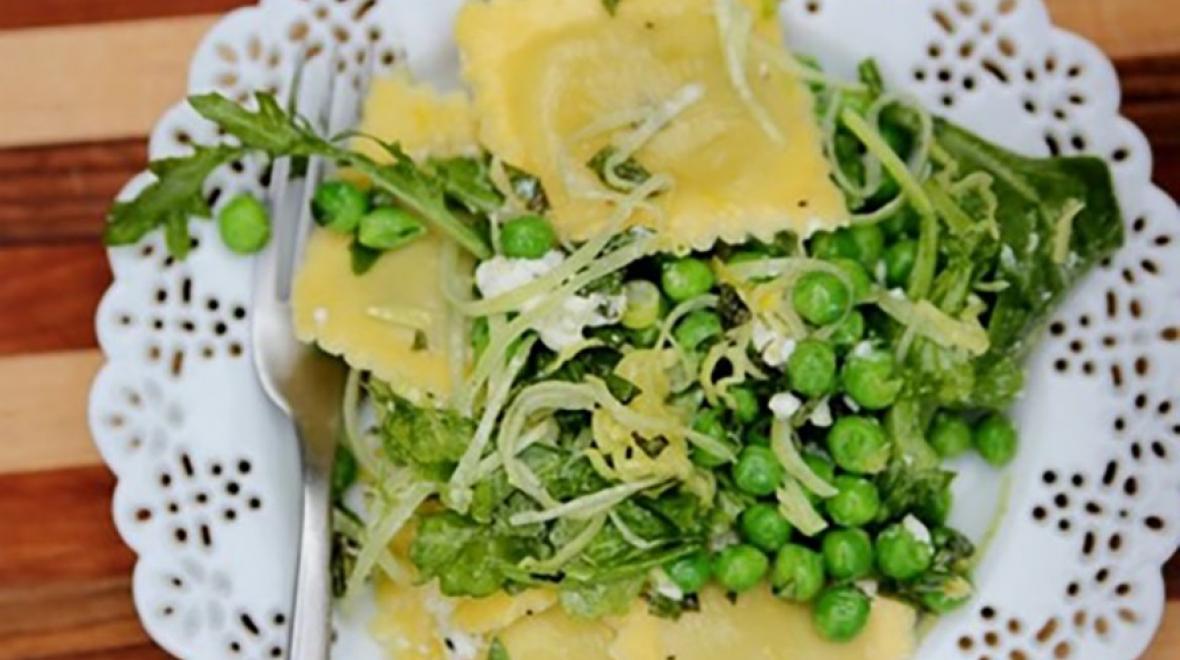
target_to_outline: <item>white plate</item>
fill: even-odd
[[[1164,610],[1160,569],[1180,540],[1180,410],[1172,399],[1180,390],[1180,215],[1173,201],[1150,183],[1151,153],[1143,135],[1118,114],[1119,90],[1113,67],[1092,44],[1053,27],[1040,0],[906,0],[789,0],[782,13],[793,46],[845,74],[862,56],[876,56],[892,86],[994,140],[1027,154],[1090,152],[1111,161],[1128,227],[1127,247],[1076,289],[1030,362],[1027,391],[1016,411],[1024,441],[1004,499],[996,477],[969,461],[956,483],[959,522],[979,537],[998,500],[1008,508],[977,574],[979,594],[971,605],[941,621],[923,642],[920,658],[1086,658],[1114,660],[1135,658],[1148,644]],[[135,603],[148,634],[171,653],[188,658],[273,657],[283,654],[293,570],[296,521],[296,450],[285,421],[265,400],[252,372],[248,344],[250,262],[224,250],[210,222],[192,224],[199,246],[183,264],[168,259],[159,236],[108,253],[116,278],[97,312],[98,335],[108,361],[91,391],[90,422],[99,450],[119,479],[112,513],[125,542],[140,555],[134,577]],[[448,24],[460,0],[265,0],[227,15],[202,42],[191,65],[189,89],[241,96],[254,89],[287,89],[299,54],[313,47],[323,52],[317,60],[352,72],[407,61],[417,75],[449,85],[456,81],[456,60]],[[182,103],[163,116],[151,139],[152,158],[182,153],[189,142],[215,140],[215,132]],[[378,657],[364,633],[365,613],[355,609],[341,622],[336,657]],[[208,185],[223,202],[239,191],[259,192],[259,161],[217,173]],[[128,184],[127,194],[148,181],[142,176]]]

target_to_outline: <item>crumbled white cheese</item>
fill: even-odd
[[[1006,244],[1002,246],[999,257],[1000,264],[1004,271],[1015,272],[1018,270],[1018,264],[1015,253],[1009,245]]]
[[[828,398],[824,398],[818,402],[809,417],[809,421],[811,425],[822,428],[830,427],[834,423]]]
[[[786,420],[791,418],[802,406],[802,401],[790,392],[780,392],[773,395],[769,401],[769,408],[777,419]]]
[[[855,582],[855,586],[859,588],[863,592],[871,599],[877,596],[879,588],[878,581],[871,579],[863,579]]]
[[[618,322],[625,310],[626,302],[625,295],[612,296],[596,293],[589,296],[569,295],[557,308],[534,324],[542,342],[550,349],[558,352],[584,339],[584,332],[587,327],[600,327]],[[566,256],[561,252],[554,249],[539,259],[518,259],[496,256],[481,262],[476,270],[475,277],[476,286],[484,298],[493,298],[521,287],[549,273],[563,262]],[[538,298],[524,302],[521,306],[521,311],[526,311],[538,305]]]
[[[902,527],[921,543],[928,545],[932,545],[932,537],[927,527],[913,515],[909,513],[902,521]]]
[[[627,305],[625,296],[612,296],[596,293],[589,296],[572,295],[566,298],[558,308],[535,324],[535,328],[540,336],[541,341],[550,349],[558,352],[583,340],[585,328],[598,327],[618,323]]]
[[[740,539],[734,530],[730,530],[714,536],[709,541],[709,549],[713,552],[717,552],[727,547],[740,543]]]
[[[560,265],[565,257],[560,251],[554,250],[538,259],[520,259],[495,256],[480,263],[475,272],[475,282],[483,298],[492,298],[521,287],[545,275]]]
[[[851,353],[854,357],[863,358],[872,354],[874,348],[872,342],[864,340],[856,344],[852,350]]]
[[[682,601],[685,595],[682,589],[673,582],[664,569],[659,568],[652,571],[650,575],[652,586],[657,593],[667,598],[677,601]]]
[[[764,361],[772,367],[779,367],[785,364],[793,353],[797,345],[796,341],[779,333],[760,321],[755,321],[752,328],[751,341],[756,350],[759,351]]]
[[[894,287],[888,291],[888,295],[896,299],[905,299],[906,295],[904,290],[898,287]]]

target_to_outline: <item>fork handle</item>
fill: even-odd
[[[327,660],[329,653],[331,622],[330,563],[330,471],[319,461],[305,457],[303,464],[302,520],[296,574],[289,657],[293,660]],[[305,438],[301,438],[300,445],[306,447]]]

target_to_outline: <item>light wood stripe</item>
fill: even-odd
[[[4,121],[0,123],[0,147],[142,136],[148,132],[162,111],[183,97],[188,62],[197,43],[217,17],[205,15],[192,17],[166,18],[115,23],[0,31],[0,61],[8,64],[0,69],[0,88],[12,91],[5,99]],[[1058,24],[1089,36],[1115,58],[1139,58],[1180,51],[1180,12],[1165,10],[1158,0],[1049,0],[1051,10]]]
[[[1180,12],[1173,0],[1047,0],[1054,22],[1095,41],[1112,58],[1138,58],[1180,52]]]
[[[0,147],[71,142],[147,135],[163,111],[183,97],[189,60],[201,38],[214,23],[215,17],[199,16],[106,24],[43,28],[0,32],[0,89],[6,90],[0,133]]]
[[[0,473],[48,470],[97,464],[101,459],[92,443],[87,424],[87,400],[90,384],[102,363],[101,355],[97,349],[0,358],[0,425],[3,429],[3,440],[0,444]]]

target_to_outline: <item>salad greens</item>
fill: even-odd
[[[587,617],[623,614],[640,595],[659,616],[677,617],[696,609],[696,593],[713,582],[735,596],[766,585],[785,600],[812,603],[817,630],[831,640],[850,640],[864,628],[871,604],[863,580],[934,615],[949,612],[970,597],[971,542],[947,525],[953,475],[941,461],[972,450],[999,469],[1019,450],[1016,430],[1003,414],[1022,389],[1021,363],[1052,309],[1078,278],[1122,243],[1122,225],[1108,169],[1094,157],[1033,159],[1011,153],[889,94],[872,62],[866,62],[858,85],[813,85],[833,176],[854,215],[854,225],[837,231],[715,247],[691,254],[661,254],[646,230],[613,231],[580,244],[562,245],[546,217],[548,203],[539,180],[488,155],[414,162],[395,144],[385,144],[393,163],[384,166],[327,138],[262,94],[253,112],[214,94],[190,99],[195,109],[238,140],[238,146],[198,147],[190,156],[153,163],[155,182],[111,211],[105,240],[122,246],[162,227],[178,257],[188,249],[186,219],[210,215],[202,185],[213,169],[248,155],[331,158],[370,179],[372,192],[331,181],[315,193],[316,218],[325,228],[354,236],[353,269],[363,273],[380,254],[414,239],[429,223],[479,260],[452,300],[459,336],[469,338],[472,373],[451,401],[410,401],[373,377],[354,375],[349,406],[372,408],[376,420],[363,428],[354,409],[334,481],[338,492],[333,575],[338,594],[355,587],[385,563],[388,542],[407,522],[415,525],[409,556],[421,581],[435,581],[444,595],[478,597],[537,586],[554,587],[568,612]],[[585,166],[612,193],[657,195],[662,188],[643,185],[658,174],[604,149]],[[359,486],[367,496],[368,520],[352,513],[343,492]]]

